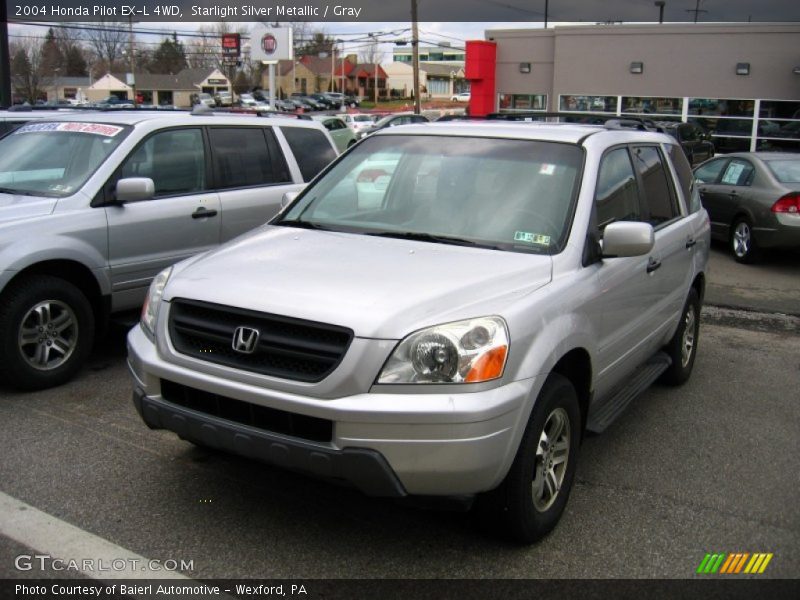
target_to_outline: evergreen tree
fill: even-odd
[[[173,39],[166,38],[154,52],[147,68],[150,73],[175,74],[188,67],[185,52],[182,42],[177,40],[177,35],[173,34]]]

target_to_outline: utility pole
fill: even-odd
[[[419,51],[418,46],[419,42],[418,25],[417,0],[411,0],[412,34],[412,53],[413,75],[413,85],[415,98],[414,101],[414,113],[418,115],[421,113],[421,91],[419,83]]]
[[[659,8],[659,24],[663,24],[664,12],[665,4],[665,0],[657,0],[653,3]]]
[[[130,62],[131,82],[129,82],[132,88],[132,93],[133,97],[132,99],[134,107],[138,106],[135,79],[135,66],[134,43],[134,36],[132,24],[133,24],[132,17],[129,17],[129,48]]]
[[[11,63],[8,41],[7,14],[7,3],[3,0],[0,4],[0,106],[9,107],[12,103],[10,71]]]
[[[707,13],[708,11],[699,8],[700,4],[702,0],[696,0],[696,5],[695,9],[687,9],[686,12],[694,13],[694,23],[698,23],[698,17],[700,13]]]

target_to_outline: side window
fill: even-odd
[[[742,186],[749,185],[754,172],[753,166],[747,161],[739,159],[732,159],[725,170],[722,176],[721,183],[729,185]]]
[[[699,195],[694,182],[694,177],[689,164],[681,147],[673,144],[667,146],[671,161],[677,174],[681,190],[686,201],[688,212],[691,213],[697,212],[701,207]]]
[[[336,152],[322,132],[318,130],[302,127],[282,127],[281,129],[296,159],[305,183],[310,181],[332,161],[336,158]]]
[[[209,130],[216,181],[216,187],[220,189],[264,185],[281,182],[282,178],[275,174],[272,164],[280,161],[280,157],[274,159],[267,142],[264,128],[222,128],[214,127]]]
[[[160,132],[153,135],[137,148],[122,165],[120,178],[135,177],[150,177],[155,184],[155,197],[194,193],[206,189],[205,162],[205,153],[202,133],[200,129],[178,129]]]
[[[677,207],[667,171],[664,165],[658,147],[644,146],[633,148],[633,157],[636,168],[640,176],[645,197],[645,204],[647,215],[647,221],[655,227],[662,223],[667,222],[679,215]]]
[[[603,157],[599,170],[595,199],[598,224],[601,233],[607,224],[617,221],[641,221],[637,183],[627,148],[619,148],[610,152]]]
[[[698,168],[695,173],[696,179],[701,183],[715,183],[717,180],[723,168],[727,163],[727,159],[718,159],[709,162]]]

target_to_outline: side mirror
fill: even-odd
[[[132,202],[151,199],[155,193],[155,187],[152,178],[135,177],[118,180],[116,187],[116,200],[119,202]]]
[[[282,197],[281,202],[281,209],[285,208],[295,200],[299,194],[299,192],[285,192]]]
[[[608,224],[604,229],[602,243],[603,257],[631,257],[645,255],[652,250],[655,240],[653,227],[649,223],[620,221]]]

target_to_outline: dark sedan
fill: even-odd
[[[769,152],[741,152],[718,157],[704,163],[694,171],[701,199],[710,216],[712,237],[729,243],[737,262],[748,263],[756,261],[763,248],[800,248],[800,154]]]

